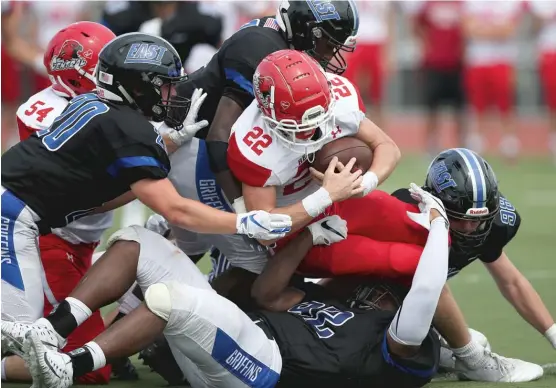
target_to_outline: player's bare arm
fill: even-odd
[[[330,216],[312,224],[297,236],[268,261],[263,271],[256,279],[251,288],[251,294],[259,306],[269,311],[285,311],[302,301],[305,296],[305,292],[297,288],[290,286],[290,282],[300,263],[314,245],[327,245],[344,240],[347,236],[347,223],[338,216]]]
[[[367,191],[371,191],[388,178],[397,165],[401,157],[401,153],[395,142],[381,129],[368,118],[364,118],[359,125],[359,130],[355,136],[369,146],[373,153],[373,160],[368,172],[364,174],[363,183]]]
[[[312,236],[309,230],[304,230],[293,240],[289,243],[272,258],[268,262],[263,271],[256,279],[251,290],[251,294],[257,305],[266,310],[273,311],[284,311],[303,300],[305,292],[289,285],[292,277],[300,263],[308,252],[313,247]]]
[[[226,155],[227,155],[228,143],[232,126],[240,116],[244,109],[238,102],[231,98],[223,95],[220,100],[213,120],[210,126],[207,136],[206,141],[210,164],[211,168],[215,175],[217,183],[222,189],[229,200],[233,202],[237,198],[241,196],[241,188],[239,184],[228,167]]]
[[[501,293],[524,319],[539,332],[545,336],[555,349],[556,347],[556,326],[553,318],[537,292],[531,284],[509,259],[505,252],[502,252],[501,256],[493,262],[484,264],[495,281]]]
[[[198,202],[184,198],[179,195],[170,181],[166,178],[161,180],[145,179],[136,182],[131,185],[131,190],[140,201],[162,216],[172,224],[202,233],[210,233],[231,234],[244,232],[250,234],[254,234],[246,229],[249,224],[258,224],[264,234],[270,233],[274,238],[283,236],[285,231],[289,230],[290,220],[288,216],[278,216],[273,222],[274,214],[267,220],[257,219],[255,214],[242,216],[218,210]],[[262,236],[254,236],[260,238]]]
[[[91,214],[95,214],[104,213],[113,210],[125,205],[130,202],[137,198],[133,192],[130,191],[110,201],[105,203],[101,206],[95,209],[95,211]]]
[[[264,210],[274,214],[278,213],[289,215],[292,219],[292,231],[295,231],[307,224],[315,217],[322,213],[326,208],[334,202],[338,202],[359,194],[364,190],[361,186],[362,179],[360,170],[351,173],[351,169],[356,161],[353,157],[344,168],[335,156],[331,161],[328,168],[323,176],[322,184],[322,188],[316,192],[308,196],[301,201],[285,207],[276,208],[276,193],[277,187],[272,186],[266,187],[256,187],[243,184],[243,195],[245,203],[247,209],[251,209]],[[336,169],[341,170],[336,173]]]

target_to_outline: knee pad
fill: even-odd
[[[172,304],[170,292],[169,288],[165,284],[157,283],[149,286],[145,293],[145,302],[150,311],[162,319],[168,322],[170,314],[172,310]]]
[[[141,228],[139,226],[133,225],[119,230],[112,234],[109,238],[107,242],[106,249],[107,249],[116,242],[121,240],[126,241],[132,241],[140,243],[140,237],[137,228]]]

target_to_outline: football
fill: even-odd
[[[352,157],[356,157],[356,162],[352,170],[353,171],[359,169],[365,172],[370,168],[373,158],[373,154],[370,148],[362,141],[354,137],[344,137],[330,142],[325,145],[315,154],[315,158],[311,166],[324,174],[331,160],[334,156],[338,157],[339,161],[345,165],[347,164]]]

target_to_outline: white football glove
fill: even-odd
[[[437,210],[448,224],[448,218],[443,204],[441,200],[430,193],[427,192],[414,183],[411,183],[409,191],[412,198],[418,202],[418,206],[421,212],[419,213],[407,212],[409,218],[429,230],[430,230],[430,213],[431,209]]]
[[[165,218],[158,214],[152,214],[148,219],[145,224],[145,228],[158,234],[165,238],[170,231],[169,225]]]
[[[178,147],[193,138],[198,131],[208,126],[208,120],[203,120],[196,123],[198,112],[208,94],[203,93],[203,89],[199,88],[193,92],[191,99],[191,104],[187,115],[183,123],[183,126],[179,129],[172,128],[168,130],[168,136]]]
[[[347,222],[335,214],[334,216],[329,216],[307,226],[313,237],[313,245],[328,245],[339,242],[347,238]]]
[[[251,211],[253,212],[238,214],[237,217],[236,226],[238,234],[243,234],[255,239],[270,240],[278,239],[283,237],[291,230],[292,222],[290,216],[281,214],[272,214],[265,211]]]

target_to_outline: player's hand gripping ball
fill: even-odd
[[[345,137],[332,141],[323,146],[318,152],[316,152],[312,167],[323,174],[328,167],[330,162],[335,155],[338,159],[338,161],[344,165],[347,165],[351,158],[356,157],[356,162],[352,169],[353,172],[359,169],[364,173],[370,168],[373,158],[372,150],[362,141],[354,137]]]

